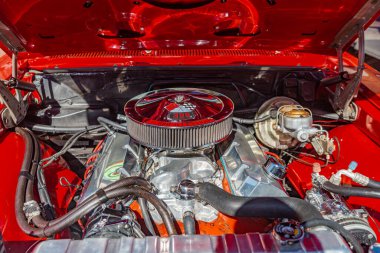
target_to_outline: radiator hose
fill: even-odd
[[[198,189],[197,197],[209,204],[219,211],[227,215],[235,217],[251,217],[274,218],[287,218],[299,220],[301,222],[314,219],[321,219],[322,216],[318,210],[311,204],[301,199],[288,197],[242,197],[233,195],[210,183],[200,183],[197,185]]]

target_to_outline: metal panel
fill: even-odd
[[[141,239],[123,237],[119,239],[95,238],[80,240],[71,240],[67,239],[61,240],[50,240],[42,242],[34,249],[33,253],[48,253],[52,252],[61,253],[112,253],[127,253],[131,252],[136,253],[168,253],[175,252],[188,253],[192,252],[197,253],[219,253],[234,252],[238,253],[247,252],[295,252],[351,252],[345,241],[336,233],[328,230],[324,230],[306,234],[304,238],[301,242],[288,245],[282,245],[270,234],[261,234],[257,233],[237,235],[232,234],[220,236],[197,235],[179,236],[172,236],[168,238],[148,237]]]

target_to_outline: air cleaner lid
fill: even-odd
[[[234,106],[232,101],[227,97],[219,93],[207,90],[199,89],[178,88],[176,89],[166,89],[154,91],[142,94],[128,101],[124,108],[128,121],[128,129],[131,136],[146,145],[155,147],[166,148],[186,148],[203,146],[209,144],[218,142],[228,136],[232,129],[232,121],[231,117]],[[226,129],[220,129],[222,127]]]

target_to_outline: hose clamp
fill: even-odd
[[[369,177],[363,175],[359,173],[354,173],[353,178],[352,178],[354,182],[355,182],[363,186],[367,186],[369,182]]]
[[[321,175],[313,175],[313,186],[317,188],[317,189],[324,188],[322,187],[325,182],[329,181],[325,176]]]
[[[27,219],[28,223],[30,223],[33,218],[37,216],[41,215],[41,209],[39,205],[35,200],[30,200],[32,201],[25,202],[23,208],[24,213]]]
[[[178,186],[174,187],[171,191],[177,199],[186,200],[191,200],[195,199],[196,195],[196,186],[194,182],[190,180],[186,179],[181,181]]]

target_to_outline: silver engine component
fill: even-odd
[[[122,208],[121,210],[117,210],[108,208],[100,207],[93,212],[89,218],[86,225],[86,229],[85,238],[99,238],[103,237],[110,238],[120,238],[121,236],[136,237],[143,237],[143,232],[141,231],[139,223],[137,221],[133,211],[126,208]]]
[[[276,125],[277,129],[283,133],[288,134],[300,142],[305,142],[309,140],[310,136],[315,135],[319,130],[313,126],[313,121],[312,114],[310,110],[299,105],[284,105],[279,108],[277,112],[277,123]]]
[[[274,119],[270,117],[268,120],[262,121],[255,124],[254,125],[256,135],[261,142],[268,147],[275,149],[287,149],[295,146],[299,142],[290,135],[285,132],[280,131],[277,123],[278,119],[276,118]],[[299,105],[295,100],[285,97],[275,97],[265,102],[259,109],[256,115],[256,119],[265,117],[266,116],[271,116],[272,111],[274,110],[277,112],[280,107],[287,105]]]
[[[234,134],[234,138],[230,146],[226,150],[221,158],[229,185],[232,193],[239,196],[245,196],[249,197],[258,196],[271,196],[275,197],[287,196],[282,186],[273,175],[269,173],[269,170],[265,170],[265,168],[271,167],[272,163],[263,152],[257,142],[247,128],[237,125]]]
[[[262,143],[271,148],[283,150],[294,147],[300,143],[307,142],[311,142],[314,148],[319,155],[330,155],[335,149],[335,147],[332,139],[330,139],[327,132],[317,125],[313,124],[312,112],[308,109],[303,107],[292,99],[285,97],[274,97],[263,104],[256,115],[256,119],[262,118],[266,116],[271,115],[272,111],[276,111],[276,117],[263,121],[254,124],[257,136]]]
[[[185,180],[190,180],[195,183],[198,182],[210,182],[222,188],[223,173],[222,169],[218,167],[215,160],[214,147],[208,149],[193,151],[183,151],[179,152],[175,151],[170,152],[166,151],[159,155],[153,155],[151,159],[156,161],[152,169],[154,172],[148,176],[149,180],[154,184],[159,191],[157,196],[165,201],[170,208],[176,220],[182,221],[183,213],[190,211],[194,213],[196,220],[211,222],[217,218],[218,212],[212,207],[191,199],[180,199],[175,191],[175,187]],[[278,181],[265,172],[264,167],[266,163],[267,159],[258,145],[256,141],[246,128],[238,125],[234,133],[234,137],[231,142],[226,142],[230,145],[221,158],[226,176],[232,193],[241,196],[287,196],[287,195]],[[152,216],[156,223],[161,223],[161,219],[157,212],[153,211]]]
[[[150,170],[154,172],[147,171],[150,175],[146,176],[149,180],[158,190],[157,196],[167,204],[176,220],[182,221],[183,215],[185,212],[190,211],[195,214],[195,219],[207,222],[211,222],[217,218],[218,213],[214,208],[209,205],[205,205],[191,198],[184,199],[176,196],[174,190],[183,180],[190,180],[195,183],[200,182],[210,182],[222,188],[223,173],[218,167],[212,156],[208,157],[207,151],[212,153],[213,149],[208,149],[197,152],[188,152],[184,151],[180,152],[164,152],[160,154],[151,156],[151,159],[155,161]],[[151,205],[151,211],[152,217],[156,223],[160,224],[162,221],[157,211]]]
[[[278,180],[265,170],[265,166],[276,167],[265,155],[247,128],[237,125],[231,139],[222,143],[217,147],[213,146],[196,150],[155,150],[147,149],[139,145],[127,135],[115,133],[107,138],[89,179],[85,184],[80,202],[84,200],[99,189],[123,177],[135,176],[145,174],[145,176],[158,190],[157,196],[166,202],[176,220],[182,221],[183,212],[190,211],[194,213],[196,220],[211,222],[217,218],[218,212],[212,207],[191,199],[186,200],[178,198],[174,190],[183,180],[190,180],[194,182],[210,182],[222,188],[222,181],[225,173],[232,193],[241,196],[287,196]],[[156,223],[161,223],[161,218],[151,206],[151,215]],[[223,166],[221,169],[217,164],[215,152],[219,152]],[[146,164],[142,168],[141,164]],[[145,159],[145,163],[141,162]]]
[[[342,225],[345,229],[349,231],[362,243],[368,246],[373,245],[377,239],[376,234],[368,223],[368,213],[363,209],[350,209],[345,202],[339,195],[328,192],[321,188],[322,183],[327,180],[323,175],[319,175],[320,166],[316,166],[312,175],[313,180],[313,188],[306,192],[306,196],[305,199],[317,208],[326,219],[332,220]]]
[[[225,175],[232,193],[241,196],[287,196],[280,183],[285,173],[285,168],[281,166],[273,159],[269,159],[262,151],[257,142],[247,128],[237,125],[236,130],[232,130],[232,114],[234,106],[229,98],[221,94],[205,90],[191,89],[166,89],[140,95],[130,100],[125,107],[128,128],[131,136],[118,133],[114,133],[105,140],[101,153],[94,166],[92,175],[85,184],[80,202],[101,188],[123,177],[138,176],[143,176],[153,184],[157,190],[156,195],[166,203],[177,221],[182,221],[184,212],[193,212],[197,221],[211,222],[218,218],[218,211],[209,205],[200,202],[188,196],[184,198],[181,192],[186,189],[186,183],[210,182],[221,188]],[[149,206],[151,216],[156,223],[162,224],[161,218],[153,206]],[[217,156],[222,161],[222,167],[217,164]]]
[[[209,182],[223,189],[223,179],[228,182],[231,193],[235,195],[249,197],[284,197],[288,196],[282,184],[286,171],[286,167],[274,157],[266,155],[262,150],[251,130],[237,123],[229,136],[213,134],[224,139],[217,143],[213,143],[195,148],[175,148],[155,147],[139,141],[139,137],[132,138],[128,135],[115,132],[108,136],[104,142],[102,149],[93,167],[92,173],[84,184],[84,188],[79,202],[83,202],[86,198],[107,185],[122,178],[134,176],[140,176],[145,178],[155,186],[157,197],[164,201],[176,221],[182,222],[185,213],[193,213],[196,221],[211,222],[217,219],[219,215],[218,211],[211,206],[195,199],[195,184],[199,182]],[[277,97],[266,102],[259,111],[257,118],[273,115],[272,111],[276,109],[276,118],[270,118],[255,124],[256,135],[262,142],[270,147],[285,149],[307,141],[311,143],[319,154],[329,155],[334,149],[334,145],[326,132],[313,124],[311,111],[300,106],[293,100],[282,97]],[[326,218],[338,222],[353,233],[360,241],[370,245],[376,240],[376,235],[370,227],[365,212],[361,210],[350,210],[341,198],[315,187],[307,193],[307,200],[319,209]],[[87,231],[84,236],[93,237],[111,237],[116,237],[118,233],[138,237],[141,231],[131,215],[127,218],[121,214],[108,215],[105,211],[89,214]],[[294,230],[294,242],[301,243],[306,239],[299,233],[298,224],[283,224],[276,227],[277,234],[272,238],[282,244],[290,242],[287,237],[290,230]],[[151,216],[156,224],[163,224],[160,216],[150,203],[148,207]],[[181,102],[176,95],[167,100],[171,108],[179,108]],[[134,199],[124,199],[120,204],[127,210]],[[182,117],[182,110],[180,115],[175,116],[170,110],[168,115],[162,117],[163,120]],[[221,118],[223,122],[230,122],[230,113]],[[322,233],[330,233],[325,229]],[[179,145],[184,144],[180,140]]]

